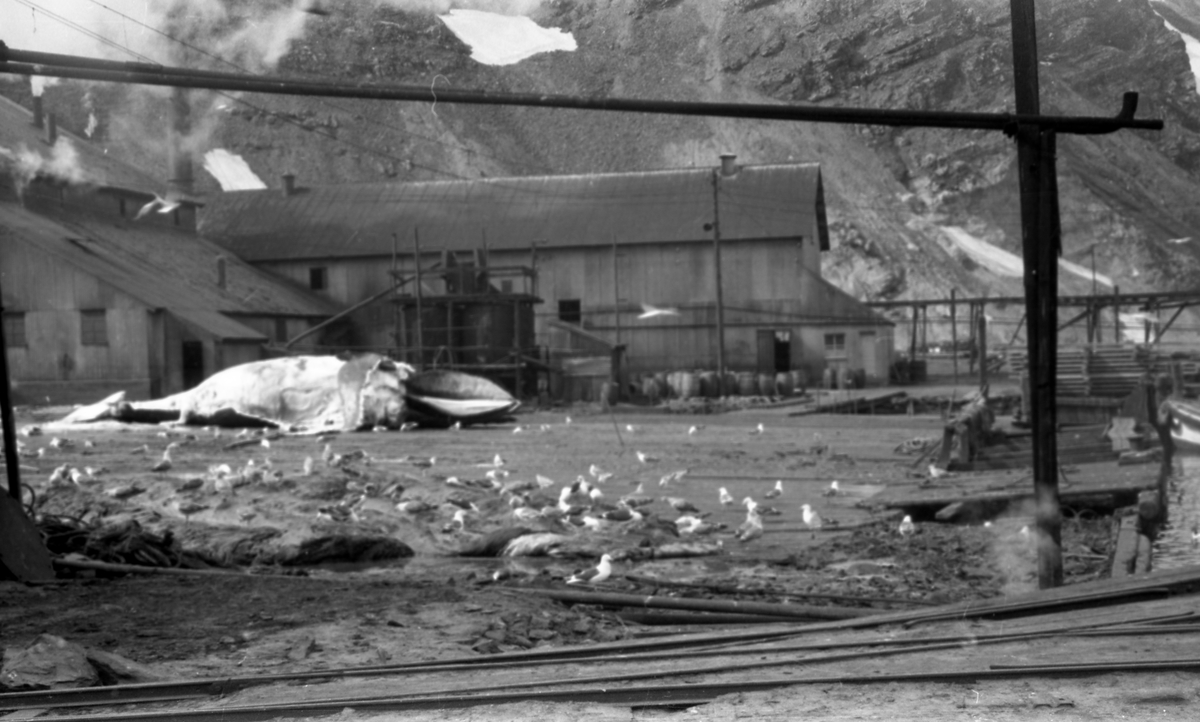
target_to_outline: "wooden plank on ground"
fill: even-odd
[[[1002,472],[962,472],[940,478],[935,482],[917,484],[906,481],[892,485],[872,498],[870,504],[891,508],[944,507],[957,502],[1010,502],[1033,497],[1032,476],[1028,470]],[[1156,470],[1146,466],[1120,466],[1112,462],[1096,464],[1084,464],[1064,468],[1060,489],[1060,499],[1064,502],[1102,495],[1136,495],[1139,491],[1157,488]]]

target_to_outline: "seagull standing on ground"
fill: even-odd
[[[770,499],[780,497],[783,491],[781,480],[777,480],[773,488],[765,493],[763,497]]]
[[[805,524],[813,533],[813,538],[815,538],[815,532],[822,528],[823,523],[819,513],[808,504],[803,504],[802,507],[803,520]]]
[[[840,493],[839,484],[838,480],[832,480],[829,488],[824,492],[823,491],[823,496],[836,496]]]
[[[898,532],[905,537],[912,536],[916,530],[915,525],[909,515],[905,515],[899,526]]]
[[[164,472],[169,470],[172,466],[172,460],[170,456],[170,450],[178,445],[175,443],[170,443],[166,448],[163,453],[161,460],[154,465],[151,470],[155,472]]]
[[[729,506],[733,504],[735,500],[725,487],[720,487],[719,492],[719,500],[722,505]]]
[[[758,423],[754,429],[749,432],[751,434],[761,434],[765,432],[765,428],[763,423]]]
[[[610,555],[605,552],[602,556],[597,566],[592,568],[575,573],[566,580],[566,584],[597,584],[605,581],[611,576],[612,570],[612,559]]]

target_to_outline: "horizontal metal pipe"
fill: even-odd
[[[931,127],[1001,131],[1012,134],[1018,125],[1032,125],[1064,133],[1085,134],[1107,134],[1122,129],[1162,130],[1163,120],[1136,120],[1123,112],[1119,117],[1079,117],[905,110],[658,100],[465,90],[393,84],[360,84],[195,70],[139,63],[125,63],[82,57],[12,49],[0,43],[0,72],[102,81],[247,92],[423,102],[519,106],[715,117],[878,125],[898,127]]]

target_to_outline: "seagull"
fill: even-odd
[[[803,521],[808,528],[813,531],[813,536],[815,539],[815,532],[822,528],[822,520],[818,512],[811,508],[810,504],[802,504]]]
[[[166,448],[163,453],[161,460],[150,469],[155,472],[164,472],[170,470],[172,466],[172,461],[170,456],[170,452],[173,447],[178,445],[174,443],[170,443]]]
[[[652,463],[658,461],[658,458],[654,456],[641,451],[637,451],[636,455],[639,461],[644,464]]]
[[[644,517],[641,513],[627,506],[623,505],[601,514],[601,518],[605,520],[617,522],[639,521]]]
[[[928,468],[929,476],[932,479],[938,479],[946,476],[950,473],[945,469],[939,467],[935,464],[930,464]]]
[[[313,472],[314,468],[314,462],[311,456],[307,456],[304,460],[302,470],[303,476],[311,476]]]
[[[607,580],[610,576],[612,572],[612,559],[610,555],[605,552],[602,556],[597,566],[590,569],[578,572],[569,577],[566,581],[567,584],[597,584]]]
[[[898,532],[905,537],[911,536],[915,533],[916,529],[915,525],[909,515],[905,515],[899,526]]]
[[[175,508],[185,519],[185,523],[190,521],[190,516],[201,511],[211,508],[207,505],[192,501],[185,500],[181,500],[174,503]]]
[[[539,474],[535,476],[537,485],[539,488],[544,489],[548,488],[556,483],[551,479],[545,476]]]
[[[719,492],[719,500],[722,505],[727,506],[734,504],[735,500],[725,487],[720,487]]]
[[[271,448],[271,441],[265,437],[260,440],[260,445],[265,448]]]
[[[640,431],[640,427],[632,424],[627,424],[625,428],[627,432],[632,433],[636,433]]]
[[[664,307],[656,307],[652,305],[643,303],[641,306],[643,312],[637,316],[638,320],[644,320],[658,317],[669,316],[680,316],[679,309]]]
[[[671,507],[680,512],[699,512],[699,510],[696,506],[686,499],[675,497],[662,497]]]
[[[781,480],[777,480],[774,487],[766,492],[765,491],[764,497],[770,499],[780,497],[783,491]]]
[[[688,431],[688,436],[693,436],[695,435],[706,427],[703,425],[692,425]]]
[[[823,491],[823,496],[831,497],[832,496],[837,496],[840,492],[839,486],[837,480],[832,480],[829,488],[824,492]]]
[[[133,219],[136,221],[141,219],[157,208],[160,214],[166,214],[171,212],[178,208],[181,204],[179,200],[171,198],[171,194],[168,194],[168,198],[164,198],[154,193],[154,199],[142,206]]]
[[[763,423],[758,423],[755,429],[751,430],[749,433],[753,435],[756,434],[761,434],[765,432],[765,428]]]
[[[417,428],[419,424],[415,422],[405,422],[400,425],[399,431],[404,432],[412,431]]]
[[[454,431],[461,431],[462,427],[462,425],[461,421],[456,421],[450,428]]]
[[[761,537],[763,533],[763,527],[761,519],[755,510],[749,509],[746,519],[736,532],[735,538],[742,542],[750,541]]]
[[[594,477],[598,477],[605,473],[602,469],[595,464],[591,464],[589,468],[589,474]]]

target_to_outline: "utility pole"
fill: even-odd
[[[1063,580],[1056,433],[1057,257],[1059,250],[1057,201],[1055,175],[1055,132],[1035,124],[1021,123],[1016,128],[1018,157],[1026,306],[1027,311],[1034,483],[1035,489],[1039,588],[1061,587]],[[1015,100],[1017,114],[1040,115],[1035,13],[1034,0],[1011,0]]]
[[[713,251],[716,309],[717,352],[718,379],[722,396],[728,391],[724,388],[726,372],[725,339],[721,247],[719,203],[719,180],[724,168],[720,168],[712,170],[713,201],[713,220],[712,224],[713,238]],[[722,155],[722,166],[726,165],[726,159],[730,156]],[[728,164],[732,164],[731,157]]]

